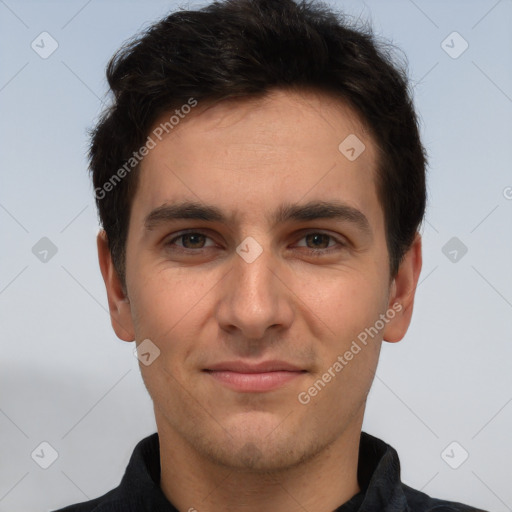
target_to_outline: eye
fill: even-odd
[[[340,239],[329,234],[321,232],[309,232],[304,235],[300,240],[306,240],[306,248],[311,250],[309,252],[316,253],[327,253],[332,252],[333,249],[338,250],[341,248],[346,247],[347,244]],[[297,244],[300,247],[304,247],[304,245]],[[330,242],[335,242],[331,245],[329,245]]]
[[[171,246],[179,248],[177,249],[191,250],[207,248],[208,247],[215,246],[214,242],[211,246],[206,246],[205,243],[206,240],[211,240],[208,236],[200,232],[194,231],[190,231],[188,232],[184,232],[174,237],[164,244],[167,246]],[[182,243],[182,245],[176,245],[174,242],[180,240]]]
[[[339,250],[347,246],[347,243],[338,238],[326,233],[316,231],[305,233],[299,240],[304,240],[305,244],[298,243],[295,247],[305,248],[311,254],[320,256],[324,254]],[[165,242],[165,246],[174,250],[188,252],[198,252],[203,249],[207,249],[216,246],[215,242],[203,232],[190,230],[192,231],[182,232],[172,237],[169,241]],[[210,240],[210,244],[206,245],[208,240]]]

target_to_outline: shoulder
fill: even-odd
[[[70,505],[60,509],[51,512],[114,512],[121,511],[122,507],[116,495],[117,488],[99,497],[86,502],[82,502]]]
[[[459,502],[449,501],[433,498],[422,492],[412,488],[402,483],[403,491],[407,501],[407,504],[410,510],[416,512],[488,512]]]

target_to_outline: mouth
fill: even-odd
[[[277,389],[307,373],[307,371],[296,366],[282,361],[268,361],[257,364],[251,364],[240,361],[232,361],[213,365],[203,371],[214,379],[219,383],[235,391],[242,392],[267,392]]]

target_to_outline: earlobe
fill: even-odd
[[[124,341],[134,341],[135,337],[131,315],[130,303],[128,298],[125,294],[123,287],[113,263],[105,231],[101,230],[97,236],[97,244],[99,264],[100,268],[107,292],[108,303],[112,326],[118,338]]]
[[[390,288],[390,295],[388,305],[388,309],[396,312],[392,320],[386,326],[383,333],[383,340],[390,342],[398,342],[405,336],[411,320],[417,284],[422,266],[422,243],[420,234],[418,232],[411,246],[404,256],[396,276],[394,278]]]

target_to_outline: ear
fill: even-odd
[[[107,236],[103,229],[97,234],[97,243],[99,263],[101,271],[106,288],[111,321],[112,326],[118,338],[125,341],[134,341],[135,339],[129,300],[125,295],[122,284],[113,263],[109,247]]]
[[[420,234],[416,232],[416,236],[413,243],[405,255],[401,263],[397,274],[391,283],[388,310],[397,312],[392,320],[386,326],[383,332],[383,340],[390,342],[398,342],[404,337],[409,327],[412,315],[415,294],[418,281],[422,266],[422,243]]]

